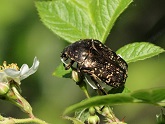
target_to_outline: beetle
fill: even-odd
[[[128,72],[128,66],[126,62],[122,58],[109,48],[98,40],[94,39],[81,39],[83,40],[75,41],[77,42],[71,44],[65,48],[64,49],[61,53],[61,60],[66,70],[70,68],[71,68],[77,71],[79,74],[83,76],[85,74],[89,75],[92,80],[100,91],[101,91],[105,94],[106,94],[102,87],[98,81],[104,82],[107,85],[111,86],[115,88],[121,87],[125,84]],[[73,66],[74,63],[76,63],[76,67]],[[69,61],[67,64],[66,61]]]

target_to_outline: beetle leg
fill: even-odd
[[[92,80],[100,91],[105,95],[107,95],[107,93],[97,81],[97,77],[96,76],[92,76],[91,78]]]
[[[105,95],[107,95],[107,93],[97,81],[98,80],[100,80],[96,77],[98,76],[96,76],[90,72],[90,69],[86,68],[82,68],[84,69],[83,72],[89,74],[91,78],[91,79],[100,91]]]
[[[64,64],[65,70],[68,70],[70,67],[71,69],[71,67],[75,61],[71,60],[69,64]]]

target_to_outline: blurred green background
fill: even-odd
[[[60,53],[62,50],[68,43],[54,34],[47,28],[41,22],[36,9],[35,6],[34,0],[2,0],[0,3],[0,64],[5,60],[9,63],[16,62],[20,66],[26,62],[30,67],[36,55],[40,62],[39,70],[33,75],[22,81],[22,94],[32,105],[34,114],[38,117],[52,124],[65,124],[72,123],[62,119],[61,114],[66,107],[72,104],[79,102],[85,98],[85,96],[76,84],[70,79],[57,78],[51,75],[55,69],[60,63]],[[108,38],[106,44],[115,51],[126,44],[138,41],[145,41],[150,42],[165,48],[165,0],[135,0],[124,13],[119,17]],[[165,86],[165,54],[160,54],[160,55],[150,59],[129,64],[129,76],[125,85],[132,91],[140,89]],[[155,115],[160,113],[161,108],[146,104],[126,104],[119,106],[114,106],[115,115],[121,119],[125,117],[125,121],[131,124],[153,124],[157,123]],[[8,102],[0,100],[0,113],[4,116],[9,116],[19,118],[28,117],[22,111]]]

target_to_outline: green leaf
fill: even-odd
[[[111,94],[103,96],[96,96],[89,99],[84,100],[81,102],[68,107],[68,108],[65,109],[64,114],[66,114],[82,109],[88,108],[92,106],[107,105],[111,105],[109,106],[122,104],[129,103],[145,103],[157,105],[161,106],[165,106],[165,88],[151,88],[153,89],[148,89],[135,91],[131,93],[125,93],[115,94]]]
[[[89,99],[87,99],[79,103],[73,105],[69,107],[64,111],[64,115],[75,111],[79,109],[81,109],[88,108],[92,106],[107,105],[113,105],[125,103],[132,103],[133,101],[133,97],[132,97],[128,94],[109,94],[111,95],[100,96],[96,96]]]
[[[84,124],[84,123],[76,118],[71,117],[67,116],[65,116],[62,118],[69,120],[73,122],[73,124]]]
[[[81,122],[85,122],[88,118],[90,115],[88,110],[84,109],[83,110],[77,111],[75,112],[75,116],[73,116],[77,119],[83,121]]]
[[[149,58],[150,58],[159,54],[163,52],[165,52],[165,50],[160,47],[150,43],[146,42],[134,42],[136,43],[129,44],[119,49],[116,53],[122,56],[122,57],[127,63],[134,62],[141,60],[143,60]]]
[[[54,76],[59,77],[67,78],[71,78],[71,72],[72,70],[71,69],[67,70],[66,71],[63,65],[64,64],[60,64],[55,70],[53,74]]]
[[[109,33],[113,26],[116,20],[119,16],[128,6],[132,1],[133,0],[80,0],[55,0],[57,1],[37,2],[36,1],[36,6],[39,13],[41,19],[44,24],[56,34],[63,38],[71,43],[72,43],[80,39],[90,38],[97,39],[103,42],[105,42],[106,38],[108,37]]]
[[[135,91],[131,94],[131,96],[140,100],[143,100],[143,102],[151,103],[156,104],[160,102],[165,99],[165,88],[155,88],[151,89],[147,89],[143,90]]]

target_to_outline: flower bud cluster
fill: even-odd
[[[94,108],[94,107],[90,107],[89,110],[90,117],[89,115],[88,120],[88,124],[99,124],[100,122],[100,118],[99,118],[97,114],[96,116],[96,112]]]

